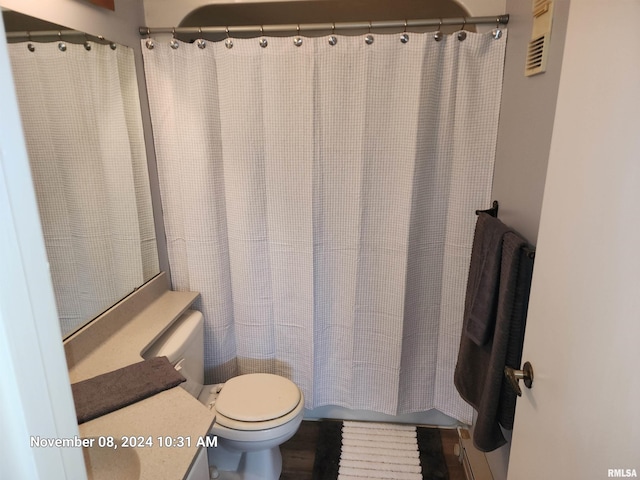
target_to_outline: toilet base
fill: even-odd
[[[217,468],[220,480],[279,480],[282,469],[282,458],[279,446],[288,440],[295,434],[299,427],[303,417],[304,397],[300,391],[300,403],[286,418],[283,423],[267,428],[252,430],[240,430],[224,426],[215,421],[209,434],[217,437],[217,447],[207,448],[208,464]],[[205,386],[199,400],[206,405],[213,403],[210,407],[215,414],[215,400],[210,397],[220,390],[217,386]],[[265,425],[255,425],[260,427]]]
[[[223,439],[218,436],[218,447],[209,447],[207,452],[209,465],[217,468],[220,474],[217,480],[278,480],[282,470],[282,458],[279,446],[267,449],[250,451],[240,451],[234,448],[230,448],[230,442]]]

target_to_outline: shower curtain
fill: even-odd
[[[22,42],[8,45],[28,153],[63,336],[72,332],[134,290],[159,271],[138,95],[132,50],[120,45],[114,51],[110,46],[89,42],[90,51],[80,44],[64,43],[65,49],[59,48],[59,42],[43,43]]]
[[[437,43],[432,33],[410,34],[408,43],[402,43],[399,35],[374,35],[372,44],[363,36],[338,36],[334,46],[325,38],[282,38],[245,39],[217,43],[153,41],[153,48],[142,42],[174,289],[201,291],[199,305],[206,319],[205,346],[207,381],[223,381],[232,376],[256,371],[276,373],[291,378],[304,392],[307,409],[329,404],[396,415],[435,408],[462,421],[471,422],[471,408],[459,398],[453,384],[476,209],[490,205],[492,180],[506,35],[496,41],[491,34],[469,33],[462,42],[454,34]]]

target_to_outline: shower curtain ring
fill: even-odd
[[[333,22],[332,25],[332,30],[328,40],[329,45],[332,46],[336,45],[338,40],[336,36],[335,35],[335,22]]]
[[[31,35],[30,31],[27,31],[28,44],[27,47],[30,52],[34,52],[35,51],[35,47],[32,42]]]
[[[439,42],[440,41],[444,38],[443,32],[441,31],[442,23],[443,23],[442,18],[439,18],[439,22],[438,29],[434,34],[434,37],[435,41]]]
[[[170,42],[170,44],[171,48],[175,49],[179,48],[179,43],[175,36],[176,34],[175,27],[173,27],[172,30],[172,38]]]
[[[466,17],[463,17],[463,23],[461,28],[457,35],[457,37],[459,41],[463,41],[467,38],[467,34],[465,30],[466,22]]]
[[[300,23],[299,25],[298,23],[296,28],[297,34],[295,38],[294,36],[293,42],[296,47],[300,47],[303,43],[303,40],[301,36],[300,38]]]
[[[405,18],[404,25],[404,29],[402,34],[400,37],[401,42],[406,44],[409,40],[409,36],[407,33],[407,21]]]
[[[369,32],[366,36],[365,38],[365,42],[367,45],[371,45],[374,41],[374,37],[371,33],[372,23],[373,22],[369,21]]]
[[[260,32],[262,37],[259,41],[259,45],[263,48],[266,48],[268,45],[268,41],[266,37],[265,39],[263,35],[264,33],[263,25],[261,25],[260,28]]]
[[[492,32],[492,36],[497,40],[501,38],[502,36],[502,31],[500,28],[500,22],[501,18],[497,16],[496,21],[496,26],[493,30]]]
[[[199,37],[195,43],[199,49],[205,49],[206,47],[207,42],[202,37],[202,27],[198,27],[198,31]]]
[[[85,38],[84,47],[86,51],[90,51],[91,49],[91,44],[90,44],[88,35],[85,31],[84,37],[85,35]]]
[[[66,44],[63,40],[62,42],[62,36],[61,31],[58,31],[58,36],[59,40],[58,49],[63,52],[65,52],[67,48]]]
[[[227,37],[225,41],[225,46],[227,49],[231,49],[233,46],[233,41],[230,37],[230,34],[228,26],[225,27],[225,32]]]

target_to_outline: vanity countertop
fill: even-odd
[[[121,443],[124,436],[129,440],[129,444],[143,444],[147,446],[135,448],[140,462],[140,480],[184,479],[198,451],[198,441],[206,436],[214,419],[214,415],[182,388],[176,387],[83,424],[79,426],[81,437],[113,437],[116,443]]]
[[[198,451],[198,441],[206,436],[215,418],[214,414],[181,387],[176,387],[80,425],[80,437],[113,437],[117,443],[124,437],[135,437],[133,443],[144,441],[145,447],[135,447],[140,463],[140,480],[181,479],[185,477]],[[136,305],[129,304],[119,311],[121,315],[130,314],[126,321],[116,318],[110,313],[111,319],[98,319],[104,323],[89,326],[77,335],[72,336],[65,344],[70,380],[74,383],[142,361],[141,353],[157,338],[196,300],[199,294],[195,292],[174,292],[157,285],[167,284],[162,278],[154,284],[142,288]]]

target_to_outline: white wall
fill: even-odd
[[[537,240],[555,112],[556,101],[559,85],[569,5],[569,0],[555,0],[554,19],[547,69],[545,73],[530,77],[524,76],[525,60],[532,29],[532,5],[530,1],[516,0],[507,0],[507,11],[510,15],[509,30],[506,56],[493,188],[493,198],[500,202],[499,217],[503,222],[515,229],[535,246]],[[509,442],[504,446],[486,455],[495,480],[503,480],[507,477],[511,432],[503,431]]]
[[[502,102],[499,126],[493,189],[494,198],[500,202],[499,218],[518,231],[530,242],[535,245],[537,239],[548,160],[555,113],[555,109],[561,69],[569,6],[569,0],[555,0],[553,25],[546,72],[530,77],[524,75],[526,55],[532,29],[531,1],[508,0],[507,9],[511,15],[505,65]]]

